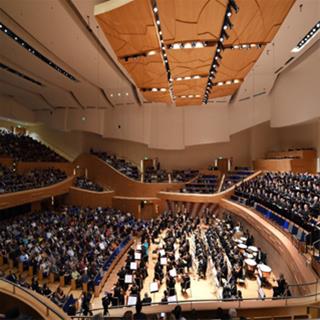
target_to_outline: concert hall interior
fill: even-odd
[[[0,319],[30,320],[35,319],[62,320],[108,319],[143,320],[203,320],[207,319],[272,320],[320,319],[320,0],[0,0],[0,315]]]

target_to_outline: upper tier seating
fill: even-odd
[[[223,191],[231,187],[244,179],[255,172],[246,167],[235,167],[235,170],[233,171],[228,172],[225,176],[225,179],[223,183],[222,190]]]
[[[138,167],[133,164],[126,161],[127,160],[117,158],[115,155],[110,155],[106,152],[102,151],[96,151],[92,149],[89,150],[91,154],[96,156],[105,161],[105,162],[130,178],[136,180],[140,180],[140,173]]]
[[[199,174],[199,171],[197,170],[188,169],[184,170],[173,170],[171,176],[172,174],[172,181],[175,182],[185,182],[189,181],[194,178]]]
[[[94,182],[83,176],[79,176],[76,178],[74,183],[75,187],[88,190],[97,192],[101,192],[104,191],[104,188],[98,184]]]
[[[186,184],[185,186],[181,191],[181,192],[186,193],[199,193],[206,194],[213,193],[217,191],[218,183],[218,176],[214,175],[199,175],[199,177],[194,180],[190,183]]]
[[[243,183],[235,189],[235,195],[246,198],[248,205],[254,205],[254,203],[258,203],[270,209],[284,217],[292,221],[307,231],[311,233],[311,242],[320,239],[320,175],[307,174],[287,173],[273,173],[269,172],[249,181]]]
[[[8,133],[4,131],[0,131],[0,156],[6,156],[14,158],[17,161],[23,161],[36,162],[40,161],[45,162],[66,162],[67,160],[62,157],[52,150],[43,144],[32,138],[28,136],[22,135],[17,135],[12,133]]]
[[[27,172],[23,174],[19,174],[0,164],[0,194],[7,193],[22,191],[32,189],[45,187],[50,185],[55,184],[67,178],[66,173],[58,169],[51,168],[43,169],[34,169]]]
[[[147,167],[145,170],[144,175],[144,182],[151,183],[155,183],[168,182],[168,173],[166,170],[162,169],[155,169],[151,167]]]

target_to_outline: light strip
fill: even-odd
[[[296,53],[300,51],[310,42],[313,37],[315,37],[318,32],[320,28],[320,21],[318,21],[316,25],[311,29],[309,31],[302,40],[298,43],[296,47],[290,51]]]
[[[235,13],[237,13],[239,9],[237,5],[234,0],[229,0],[228,5],[227,5],[223,24],[221,28],[219,40],[215,54],[213,58],[208,76],[207,84],[203,98],[202,102],[206,104],[207,104],[208,100],[209,94],[212,91],[210,90],[214,85],[213,79],[215,78],[217,71],[218,67],[220,66],[220,62],[222,58],[221,53],[221,51],[225,49],[223,43],[225,39],[230,37],[227,33],[227,28],[232,29],[233,26],[230,19],[233,9]],[[223,82],[218,85],[224,85],[224,83]]]
[[[140,88],[141,91],[146,92],[166,92],[167,90],[167,88]]]
[[[175,101],[175,96],[173,90],[173,80],[171,76],[171,73],[168,58],[166,51],[166,47],[164,43],[163,36],[161,28],[160,16],[158,11],[157,0],[152,0],[152,5],[154,16],[155,21],[156,23],[156,27],[160,44],[160,50],[164,63],[167,73],[167,77],[169,84],[169,91],[172,101]]]
[[[208,45],[207,42],[199,41],[195,41],[191,42],[184,42],[186,43],[181,42],[175,43],[168,45],[168,49],[174,49],[172,50],[183,49],[188,49],[203,48],[207,46]]]
[[[206,76],[199,75],[195,75],[193,76],[187,76],[181,77],[177,77],[174,79],[175,81],[190,80],[200,79],[206,77]]]
[[[0,21],[0,31],[1,31],[8,36],[18,44],[46,64],[69,79],[74,81],[78,81],[75,77],[46,57],[37,50],[30,45],[2,23]]]
[[[201,98],[201,95],[199,94],[191,94],[189,95],[185,95],[177,96],[177,98],[185,99],[188,98],[190,99],[195,98]]]
[[[262,43],[249,43],[245,44],[237,44],[232,46],[232,49],[254,49],[261,48],[266,44]]]
[[[219,81],[221,82],[212,83],[212,86],[222,86],[226,85],[237,84],[242,82],[242,80],[238,79],[232,79],[234,80]]]

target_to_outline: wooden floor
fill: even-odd
[[[219,294],[210,271],[208,271],[206,279],[199,279],[199,278],[194,267],[190,269],[191,287],[186,293],[181,293],[180,281],[179,276],[176,280],[177,301],[208,300],[219,299]],[[154,267],[157,260],[157,255],[151,253],[158,248],[159,244],[151,244],[149,249],[148,272],[148,277],[145,279],[143,288],[141,292],[141,299],[143,298],[145,291],[152,298],[152,302],[160,302],[163,296],[163,293],[166,289],[165,278],[160,288],[158,293],[149,294],[149,290],[150,284],[153,280],[154,276]],[[92,309],[102,308],[102,304],[101,299],[104,295],[106,291],[111,292],[114,285],[117,281],[118,277],[117,274],[120,269],[124,266],[127,254],[125,254],[113,271],[110,277],[106,283],[99,297],[94,299],[92,305]],[[258,285],[257,281],[246,278],[243,286],[238,285],[238,289],[242,292],[242,298],[258,298]],[[272,297],[273,293],[272,289],[264,288],[265,297]],[[140,245],[140,241],[137,237],[134,242],[133,246],[135,249],[139,243]],[[165,233],[164,231],[160,237],[160,244]],[[178,245],[175,245],[175,250],[179,249]],[[164,269],[164,273],[166,276],[166,266]],[[115,314],[112,310],[111,315]],[[190,242],[193,241],[189,237]],[[274,277],[273,273],[271,276]],[[116,314],[118,314],[118,310]]]

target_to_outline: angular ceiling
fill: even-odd
[[[117,1],[107,1],[95,6],[95,14],[97,21],[104,33],[119,61],[129,73],[146,101],[151,102],[159,102],[174,103],[178,106],[195,105],[206,103],[211,99],[233,95],[239,88],[244,79],[262,53],[264,46],[271,42],[288,13],[295,0],[151,0],[134,0],[132,1]]]

